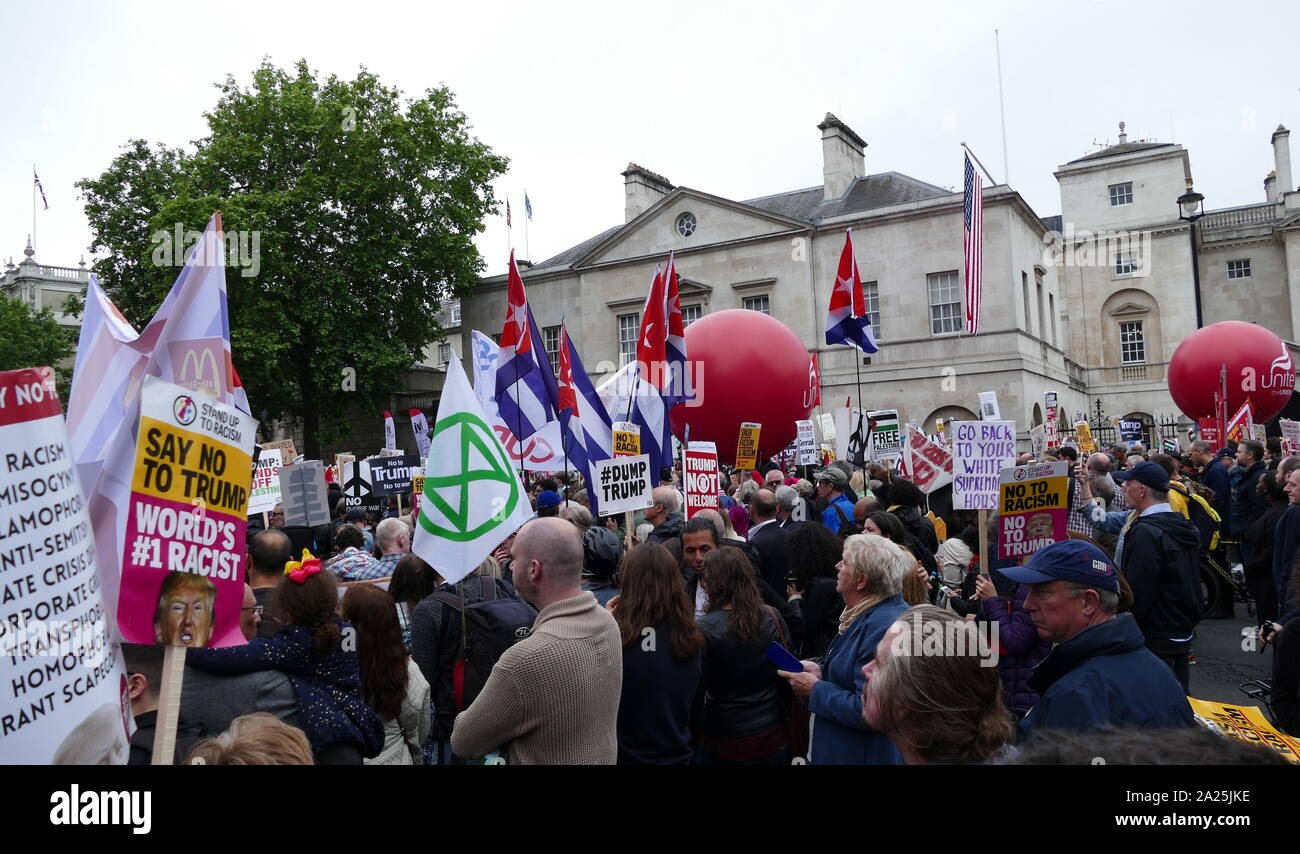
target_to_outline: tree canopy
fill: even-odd
[[[57,375],[60,399],[66,403],[71,368],[60,364],[74,354],[76,342],[75,334],[70,330],[60,326],[49,308],[36,312],[22,300],[0,295],[0,327],[4,332],[0,337],[0,371],[46,366],[54,367]]]
[[[222,211],[227,246],[239,246],[226,271],[233,358],[258,419],[301,419],[307,456],[318,456],[321,440],[343,436],[345,410],[353,403],[376,406],[400,385],[400,376],[422,358],[424,348],[443,336],[437,318],[443,300],[468,295],[485,266],[472,241],[497,205],[489,182],[504,172],[507,161],[470,135],[468,121],[446,88],[429,89],[421,99],[407,99],[363,68],[353,80],[319,79],[303,60],[287,71],[264,60],[247,89],[228,76],[215,107],[205,115],[210,131],[190,152],[131,139],[101,176],[78,181],[94,236],[92,250],[105,256],[94,267],[105,290],[138,329],[149,320],[174,282],[184,254],[172,244],[175,231],[202,230],[214,210]],[[355,385],[344,382],[348,368],[355,373]]]

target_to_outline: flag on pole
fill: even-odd
[[[811,355],[810,372],[810,384],[816,391],[812,405],[816,407],[821,405],[821,398],[819,362],[817,352],[813,351]]]
[[[501,336],[494,391],[502,420],[520,441],[526,440],[550,421],[556,420],[549,388],[554,385],[554,378],[540,338],[540,332],[533,323],[523,284],[511,252],[508,277],[507,315]],[[539,357],[546,360],[545,370],[540,367]]]
[[[34,166],[33,168],[34,186],[38,189],[44,206],[44,210],[48,210],[48,203],[43,188],[43,186],[36,172]]]
[[[979,327],[982,294],[982,182],[967,153],[965,157],[964,188],[964,265],[965,273],[966,329],[969,334],[977,334]]]
[[[144,375],[152,375],[228,404],[239,405],[231,356],[221,218],[217,212],[210,220],[167,297],[142,333],[137,333],[101,289],[94,274],[90,276],[67,410],[69,443],[87,501],[96,540],[97,560],[103,574],[107,613],[116,613],[120,566],[135,459],[134,430],[140,419],[140,389]]]
[[[693,379],[688,369],[688,360],[679,290],[679,278],[676,273],[673,254],[670,250],[665,277],[667,327],[665,345],[665,360],[669,375],[666,403],[668,407],[694,400],[696,396]]]
[[[565,454],[570,465],[585,476],[589,485],[594,485],[594,474],[591,468],[592,463],[612,458],[612,425],[610,417],[585,371],[579,356],[564,326],[561,331],[560,354],[560,373],[556,408],[559,413]],[[588,489],[592,513],[599,517],[599,509],[595,489]]]
[[[447,368],[446,380],[430,439],[423,493],[411,550],[428,563],[448,582],[454,584],[471,573],[504,540],[532,517],[532,507],[506,451],[470,385],[460,361],[453,352]]]
[[[429,449],[429,443],[427,419],[422,411],[411,407],[408,413],[410,417],[417,447],[421,458],[427,458]]]
[[[865,353],[874,353],[878,350],[865,309],[865,302],[860,275],[857,268],[852,243],[851,230],[846,230],[846,238],[830,300],[826,328],[826,344],[846,344],[857,348]]]
[[[510,203],[507,198],[507,206],[506,215],[507,227],[510,228],[512,227],[511,218],[511,212]]]
[[[526,215],[527,219],[531,221],[533,218],[533,210],[527,193],[525,190],[525,207]]]
[[[1227,440],[1232,440],[1240,443],[1252,438],[1250,434],[1250,427],[1253,422],[1253,411],[1250,401],[1247,399],[1227,423],[1225,445]]]
[[[396,450],[396,435],[394,419],[390,411],[384,410],[384,420],[385,450]]]

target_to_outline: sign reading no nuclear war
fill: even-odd
[[[952,423],[954,428],[953,463],[953,508],[957,509],[996,510],[998,503],[1002,470],[1014,464],[1016,447],[1015,438],[1015,423],[1010,421],[957,421]]]
[[[369,460],[372,490],[372,494],[377,497],[384,497],[401,494],[408,494],[412,491],[414,477],[420,473],[420,459],[418,455],[400,455]]]
[[[124,696],[125,674],[118,651],[111,642],[94,550],[94,541],[77,472],[70,450],[51,367],[0,372],[0,764],[125,764],[128,754],[129,700]]]
[[[623,457],[593,462],[595,484],[601,513],[608,515],[644,509],[653,505],[652,495],[653,485],[649,455],[639,455],[634,457]]]
[[[613,446],[612,451],[614,456],[635,456],[640,454],[640,436],[639,427],[636,423],[624,421],[612,423],[612,432]]]
[[[153,377],[146,377],[141,394],[141,412],[127,521],[118,612],[119,630],[124,640],[135,643],[218,648],[247,643],[239,627],[244,588],[242,566],[245,550],[251,455],[257,424],[247,413]]]
[[[740,427],[735,463],[737,469],[756,469],[757,463],[761,423],[743,422]]]
[[[272,510],[281,500],[280,470],[283,464],[280,449],[262,449],[253,472],[247,516]]]
[[[871,460],[877,462],[896,462],[902,455],[903,442],[901,437],[898,410],[880,410],[867,413],[870,432],[869,444]]]
[[[719,468],[715,445],[711,442],[691,442],[684,455],[684,473],[686,508],[686,518],[689,519],[702,510],[718,508],[718,497],[720,490]]]
[[[1078,450],[1082,453],[1096,453],[1097,447],[1091,433],[1091,429],[1089,423],[1085,421],[1077,421],[1075,424],[1076,439],[1078,443]]]
[[[999,558],[1015,559],[1029,556],[1041,548],[1066,539],[1068,508],[1068,462],[1059,462],[1004,468],[1001,474],[1001,494],[999,506]]]

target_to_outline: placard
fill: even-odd
[[[251,475],[251,455],[257,424],[246,412],[204,397],[195,397],[190,390],[148,375],[141,389],[141,413],[127,520],[117,623],[122,638],[133,643],[202,647],[240,646],[247,642],[239,628],[244,589],[243,567]]]
[[[1188,701],[1199,722],[1221,735],[1249,743],[1268,747],[1279,753],[1293,763],[1300,763],[1300,739],[1281,733],[1268,722],[1257,706],[1241,706],[1207,701],[1189,697]]]
[[[1058,396],[1056,392],[1046,392],[1045,396],[1046,428],[1046,450],[1058,448],[1060,444],[1059,427],[1059,415]]]
[[[740,427],[735,463],[737,469],[753,469],[757,468],[757,462],[761,424],[750,422],[743,422]]]
[[[325,481],[322,461],[310,460],[298,464],[282,466],[280,472],[281,503],[285,518],[285,526],[314,526],[329,523],[332,517],[331,509],[328,505],[328,491]]]
[[[272,510],[281,501],[280,472],[282,465],[281,451],[277,449],[268,449],[262,448],[253,472],[248,510],[246,515],[250,516]]]
[[[291,464],[298,456],[293,439],[283,439],[261,443],[259,447],[264,450],[279,450],[281,454],[281,465]]]
[[[378,512],[383,506],[374,492],[371,470],[372,460],[356,461],[342,462],[341,475],[341,484],[346,510],[361,509],[371,512]]]
[[[370,474],[373,497],[384,498],[393,495],[404,495],[412,492],[414,477],[420,469],[420,459],[418,455],[404,455],[402,456],[388,456],[370,461]]]
[[[954,435],[953,474],[953,509],[996,509],[998,505],[1002,469],[1013,466],[1016,454],[1015,439],[1015,423],[1010,421],[957,421],[953,423]]]
[[[1205,441],[1211,445],[1212,449],[1220,449],[1223,445],[1221,439],[1219,427],[1216,418],[1212,417],[1198,419],[1199,439]]]
[[[929,439],[919,429],[912,425],[908,425],[908,443],[905,447],[904,457],[907,461],[912,482],[924,493],[928,494],[952,481],[953,464],[951,451]]]
[[[1080,421],[1075,423],[1076,440],[1078,445],[1078,450],[1084,454],[1096,452],[1097,448],[1095,441],[1093,439],[1089,423],[1085,421]]]
[[[73,460],[51,367],[0,372],[0,559],[0,713],[0,764],[125,764],[128,757],[130,708],[124,668],[105,615],[92,532],[76,465]]]
[[[832,414],[828,413],[821,413],[819,419],[823,442],[828,443],[834,443],[836,436],[836,429],[835,420]]]
[[[876,462],[897,462],[902,454],[903,441],[899,423],[899,415],[897,410],[879,410],[866,413],[870,432],[869,439],[869,459]]]
[[[712,442],[691,442],[684,455],[684,478],[686,506],[686,518],[689,519],[699,512],[706,509],[718,510],[718,497],[721,490],[716,448]]]
[[[1143,434],[1143,425],[1140,420],[1120,419],[1119,426],[1121,441],[1128,442],[1130,447],[1141,442]]]
[[[1005,468],[1001,473],[999,511],[999,557],[1003,559],[1019,559],[1031,555],[1042,547],[1067,539],[1068,495],[1068,462],[1058,462]]]
[[[616,422],[612,423],[613,455],[618,457],[627,456],[635,456],[640,454],[640,428],[635,422]]]
[[[1180,449],[1178,439],[1163,439],[1161,446],[1163,452],[1170,455],[1176,456],[1180,454]]]
[[[796,464],[802,466],[817,464],[817,455],[814,426],[812,420],[797,420],[796,425],[797,430],[795,444],[797,448]]]
[[[1280,425],[1282,433],[1282,439],[1283,453],[1288,456],[1293,455],[1300,454],[1300,422],[1286,419],[1280,419]]]
[[[644,509],[653,505],[652,492],[655,484],[652,479],[649,455],[639,455],[592,462],[595,481],[594,486],[602,516]]]
[[[1042,458],[1047,448],[1047,432],[1046,425],[1035,425],[1029,429],[1029,437],[1031,448],[1030,452],[1032,457],[1037,460]]]
[[[979,392],[980,412],[982,421],[997,421],[1001,420],[1000,411],[995,391]]]

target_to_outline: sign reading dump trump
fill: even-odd
[[[1047,545],[1066,539],[1068,508],[1068,462],[1060,462],[1005,468],[1001,474],[1001,493],[999,505],[999,557],[1003,559],[1025,558]]]
[[[1008,421],[956,421],[954,425],[953,468],[953,509],[993,510],[997,508],[1002,469],[1013,466],[1015,458],[1015,423]]]
[[[105,612],[91,526],[56,392],[53,369],[44,367],[0,373],[0,764],[126,764],[128,750],[129,699],[124,696],[125,676]]]
[[[602,514],[606,515],[643,509],[651,506],[653,485],[649,455],[639,455],[592,462],[599,505]]]
[[[202,647],[241,645],[247,642],[239,628],[244,586],[242,563],[245,554],[246,518],[251,476],[251,454],[257,424],[247,413],[153,377],[146,378],[141,392],[141,413],[127,522],[118,611],[119,628],[123,639],[136,643]]]

